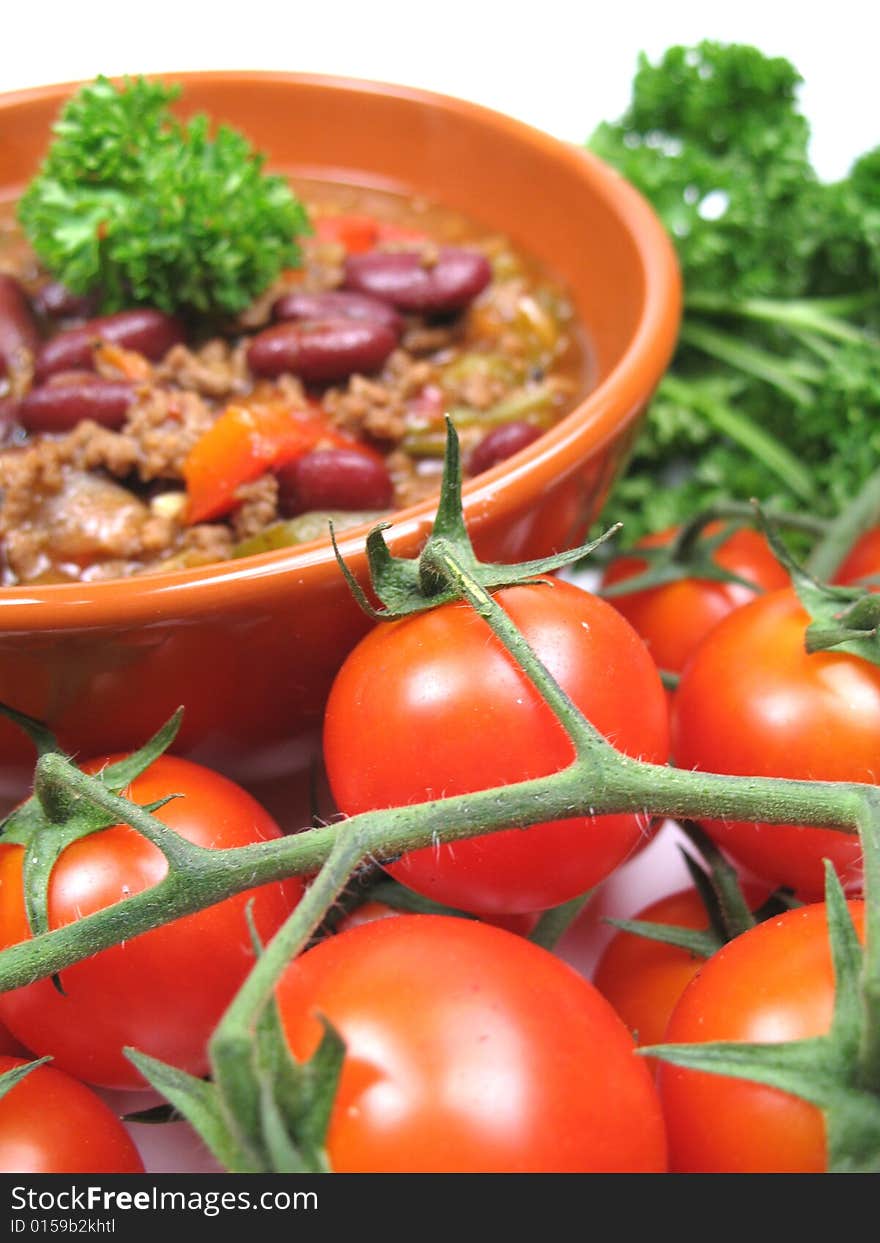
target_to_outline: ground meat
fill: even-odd
[[[140,448],[136,438],[128,434],[113,432],[90,420],[84,420],[58,443],[58,449],[69,464],[84,470],[104,469],[121,480],[133,473],[139,461]]]
[[[112,562],[114,575],[120,562],[135,563],[142,559],[146,542],[160,548],[166,545],[170,533],[130,491],[109,479],[67,466],[56,473],[57,461],[42,479],[40,490],[23,490],[21,476],[16,487],[7,489],[0,515],[0,534],[3,538],[7,572],[14,576],[14,581],[45,580],[54,569],[58,577],[77,577],[80,567]]]
[[[156,479],[174,479],[182,477],[182,466],[192,446],[214,422],[214,409],[196,392],[153,387],[139,391],[137,399],[130,409],[125,426],[120,434],[136,442],[138,448],[137,471],[139,478],[145,482]]]
[[[233,543],[232,534],[228,527],[220,523],[198,525],[188,528],[183,537],[178,560],[185,565],[200,565],[228,559],[232,555]],[[159,569],[172,568],[160,564]]]
[[[193,390],[201,395],[217,399],[245,393],[250,389],[252,381],[247,368],[244,344],[234,347],[220,339],[213,339],[197,350],[192,350],[183,345],[173,346],[154,373],[160,383],[169,383],[181,388]]]
[[[277,520],[279,515],[278,502],[278,482],[274,474],[268,473],[253,482],[243,485],[237,489],[236,498],[240,503],[232,518],[232,525],[236,540],[240,541],[259,534],[265,527]]]
[[[402,348],[392,352],[386,365],[386,374],[389,382],[403,398],[408,399],[420,393],[426,385],[436,382],[439,376],[439,370],[436,365],[425,360],[416,360]]]
[[[388,359],[381,379],[353,376],[345,389],[332,389],[324,395],[324,405],[339,426],[348,431],[382,443],[399,443],[407,432],[407,418],[412,401],[437,377],[437,368],[427,361],[416,359],[404,349],[397,349]]]
[[[386,461],[394,486],[395,507],[402,508],[415,504],[438,489],[440,476],[437,470],[420,470],[409,454],[401,450],[396,450],[388,455]]]
[[[404,349],[411,354],[432,354],[438,351],[453,348],[463,337],[463,324],[461,320],[451,325],[414,326],[408,329],[403,336],[402,343]]]
[[[461,404],[480,410],[485,410],[490,408],[502,399],[506,393],[508,386],[504,379],[479,371],[463,378],[458,387],[458,394]]]
[[[437,212],[437,240],[424,241],[435,208],[389,203],[388,230],[379,226],[379,249],[418,249],[427,267],[437,261],[440,244],[478,245],[492,259],[493,283],[462,313],[441,319],[428,313],[405,312],[403,337],[377,373],[306,386],[290,374],[268,379],[251,374],[246,363],[249,335],[271,322],[275,299],[292,289],[321,293],[344,284],[346,251],[321,225],[302,244],[304,266],[284,273],[240,316],[212,327],[224,335],[175,346],[159,362],[105,341],[92,359],[99,376],[130,383],[135,393],[121,426],[107,427],[87,418],[66,432],[28,435],[17,423],[17,400],[9,398],[9,378],[0,379],[0,407],[5,437],[0,457],[0,565],[5,583],[85,580],[184,568],[228,559],[239,542],[256,537],[279,519],[278,485],[271,472],[234,490],[237,479],[246,478],[254,455],[265,470],[289,450],[272,419],[288,407],[308,425],[312,414],[386,455],[397,507],[414,503],[437,491],[445,434],[443,414],[454,411],[464,461],[485,431],[480,414],[511,398],[527,402],[537,372],[547,375],[542,403],[526,417],[551,421],[567,403],[548,392],[567,351],[561,325],[571,314],[557,297],[502,240],[473,241],[472,225]],[[205,448],[206,480],[218,468],[219,503],[197,511],[186,489],[183,470],[191,450],[231,405],[250,407],[252,419],[230,419]],[[0,212],[0,261],[32,297],[46,279],[14,227],[5,240]],[[330,208],[329,215],[363,212],[363,188],[347,190]],[[224,480],[223,455],[240,451],[243,471]],[[71,326],[45,307],[37,312],[43,328]],[[186,516],[201,512],[219,517],[189,528]],[[88,375],[55,376],[48,384],[81,383]],[[189,473],[193,497],[198,492],[196,463]],[[19,386],[23,396],[32,382],[27,375]],[[335,439],[318,424],[318,438]]]

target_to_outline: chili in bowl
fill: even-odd
[[[341,661],[369,624],[351,597],[328,540],[326,514],[345,514],[339,548],[359,580],[365,581],[364,535],[383,513],[392,554],[412,555],[422,543],[433,513],[444,414],[451,414],[462,433],[467,467],[463,507],[479,555],[494,560],[524,559],[572,546],[598,511],[674,347],[680,308],[679,278],[670,242],[649,207],[619,176],[586,153],[476,105],[408,88],[304,75],[228,72],[176,75],[184,88],[178,115],[205,113],[246,133],[272,170],[293,180],[310,212],[313,232],[302,240],[304,262],[231,320],[207,329],[185,315],[158,348],[108,334],[102,308],[66,305],[12,230],[13,206],[45,156],[53,120],[74,86],[40,88],[0,98],[0,124],[12,136],[0,159],[0,197],[8,206],[3,267],[36,324],[32,373],[5,366],[2,529],[4,586],[0,587],[0,699],[49,723],[67,749],[86,756],[135,746],[183,703],[187,713],[175,748],[246,782],[265,799],[276,784],[289,814],[290,776],[312,764],[326,695]],[[344,375],[296,371],[289,351],[317,354],[319,334],[371,344]],[[462,305],[405,305],[387,293],[390,277],[432,289],[463,267],[468,276]],[[33,752],[5,722],[0,725],[0,789],[17,797],[32,770]],[[225,451],[207,452],[221,424],[244,451],[228,458],[248,471],[199,492]],[[302,435],[279,453],[272,436],[239,434],[264,418],[270,428],[279,402]],[[40,370],[61,337],[84,329],[89,353]],[[89,521],[89,491],[101,489],[118,521]],[[386,308],[360,320],[352,309],[365,298]],[[369,284],[370,268],[383,274],[384,292]],[[45,523],[71,542],[47,538]]]

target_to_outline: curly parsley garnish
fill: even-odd
[[[773,504],[833,515],[858,489],[880,460],[880,147],[864,154],[840,182],[822,183],[809,159],[809,127],[798,105],[799,73],[785,58],[765,56],[754,47],[705,41],[694,47],[670,47],[655,65],[641,56],[628,109],[618,122],[601,124],[588,144],[641,190],[652,203],[674,241],[682,267],[686,298],[680,345],[671,369],[661,384],[628,471],[603,513],[603,524],[624,521],[627,540],[684,520],[719,501],[756,497]]]
[[[306,211],[282,177],[263,173],[264,157],[254,151],[243,134],[221,125],[212,136],[208,118],[201,114],[182,124],[167,107],[180,93],[180,88],[142,79],[125,79],[121,88],[101,76],[69,99],[53,129],[55,137],[42,168],[19,202],[19,219],[40,261],[75,294],[98,292],[104,312],[144,303],[168,311],[232,315],[244,309],[284,269],[301,261],[296,235],[310,231]]]

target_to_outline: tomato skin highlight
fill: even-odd
[[[292,880],[246,892],[103,951],[62,971],[63,997],[48,978],[0,996],[0,1019],[36,1055],[52,1054],[56,1066],[85,1081],[106,1087],[144,1089],[145,1083],[121,1050],[130,1045],[198,1075],[208,1072],[206,1041],[254,962],[245,916],[245,905],[253,897],[253,913],[264,942],[270,938],[302,895],[301,882]],[[185,795],[165,805],[156,815],[182,836],[207,848],[237,847],[281,835],[273,819],[249,794],[218,773],[180,758],[163,756],[132,784],[127,794],[142,805],[174,792]],[[166,874],[166,863],[158,849],[128,826],[116,826],[79,840],[62,852],[51,877],[49,895],[50,927],[58,928],[157,884]],[[0,946],[4,947],[29,939],[22,893],[22,847],[0,845]],[[106,759],[84,766],[94,772]]]
[[[717,1040],[754,1042],[795,1040],[824,1034],[829,1028],[833,1009],[834,983],[824,903],[800,908],[759,925],[719,950],[687,987],[673,1013],[664,1038],[664,1043],[697,1043]],[[828,1168],[824,1120],[820,1110],[802,1099],[756,1083],[662,1064],[657,1078],[669,1136],[671,1168],[677,1172],[758,1173],[820,1173]],[[864,940],[864,903],[852,900],[849,905],[860,938]]]
[[[0,1100],[0,1172],[40,1174],[83,1173],[139,1174],[144,1172],[143,1164],[135,1146],[122,1123],[105,1103],[89,1089],[71,1077],[45,1064],[32,1071]],[[1,1055],[0,1075],[24,1063],[25,1059]]]
[[[809,620],[792,589],[768,594],[727,617],[701,644],[683,673],[672,708],[673,756],[678,767],[749,776],[876,783],[880,774],[880,668],[857,656],[829,651],[806,654],[803,637]],[[790,885],[803,900],[820,900],[824,892],[823,858],[831,859],[846,889],[855,893],[861,885],[861,852],[856,835],[812,827],[701,821],[708,832],[731,856],[771,886]]]
[[[680,673],[702,639],[730,613],[755,599],[756,592],[740,584],[690,578],[632,593],[614,596],[609,600],[633,626],[646,643],[658,667],[669,672]],[[735,530],[716,550],[713,560],[721,567],[756,584],[757,589],[767,591],[787,587],[790,577],[774,555],[765,537],[749,527]],[[619,583],[649,568],[648,563],[637,556],[633,554],[614,559],[602,578],[603,587]],[[677,532],[676,527],[646,536],[635,547],[660,547],[668,544]],[[708,525],[705,533],[711,535],[722,527],[720,521]]]
[[[466,604],[453,604],[377,627],[350,653],[332,688],[325,717],[324,760],[337,806],[347,815],[500,786],[557,772],[573,760],[573,749],[559,722],[483,621]],[[662,684],[643,642],[611,606],[561,579],[543,585],[506,588],[494,596],[563,688],[599,730],[626,754],[664,763],[668,750],[668,716]],[[412,852],[387,869],[405,885],[441,903],[480,914],[527,913],[555,905],[589,889],[629,855],[647,828],[634,814],[575,818]]]
[[[276,992],[287,1040],[299,1059],[313,1052],[321,1033],[317,1014],[325,1015],[347,1042],[347,1054],[327,1139],[331,1167],[338,1172],[518,1172],[663,1171],[666,1158],[662,1118],[650,1074],[640,1062],[624,1026],[601,996],[568,966],[520,937],[477,922],[442,916],[403,916],[366,923],[329,939],[291,963]]]

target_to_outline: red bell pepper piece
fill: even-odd
[[[182,467],[188,495],[187,522],[194,524],[221,517],[235,507],[237,488],[292,460],[320,444],[331,446],[350,443],[348,439],[332,428],[326,415],[316,403],[294,406],[288,398],[254,396],[230,404],[193,446]]]
[[[349,255],[364,253],[383,243],[415,243],[427,240],[428,235],[422,231],[390,222],[382,222],[368,215],[354,214],[321,217],[314,221],[314,235],[320,242],[335,242],[341,244]]]
[[[314,221],[315,237],[322,242],[335,242],[341,244],[348,254],[357,254],[366,252],[372,249],[379,237],[379,222],[368,215],[348,214],[344,215],[320,217]]]

